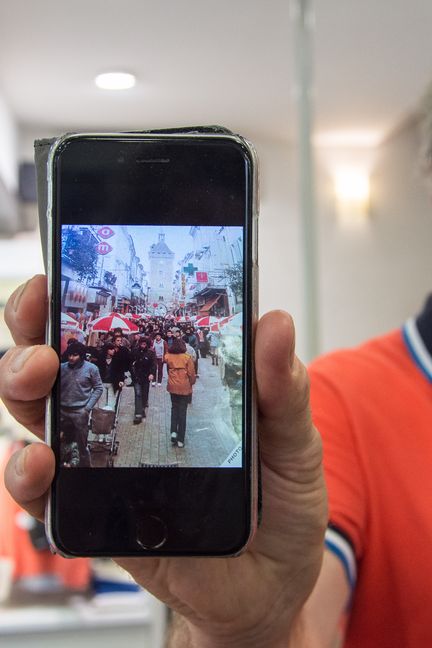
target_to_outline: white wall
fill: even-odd
[[[357,156],[362,163],[372,162],[370,217],[362,223],[349,224],[341,221],[337,213],[332,182],[322,152],[317,151],[317,197],[316,204],[320,348],[322,352],[356,344],[400,326],[410,316],[419,310],[427,293],[432,290],[432,182],[428,188],[421,166],[419,126],[412,120],[393,133],[376,151],[357,151]],[[295,147],[280,142],[256,141],[261,167],[260,264],[260,312],[282,307],[292,313],[296,321],[298,354],[305,359],[303,293],[301,255],[300,220],[297,185],[298,166]]]
[[[418,128],[412,121],[392,135],[376,152],[371,178],[371,216],[361,225],[350,227],[338,219],[329,181],[322,164],[320,169],[318,199],[319,217],[321,342],[323,351],[355,344],[367,338],[399,326],[420,308],[427,292],[432,289],[432,205],[420,167],[420,144]]]
[[[1,94],[0,95],[0,174],[7,188],[15,193],[18,185],[17,142],[17,127],[13,115]]]
[[[321,352],[352,345],[398,326],[410,315],[420,308],[423,300],[432,283],[432,205],[420,167],[419,158],[420,143],[416,123],[410,123],[390,137],[375,153],[371,184],[371,216],[362,226],[350,227],[340,221],[336,213],[332,190],[322,154],[316,153],[320,163],[317,176],[317,240]],[[283,142],[256,139],[255,143],[260,161],[261,208],[259,233],[260,281],[260,314],[275,308],[287,309],[295,318],[297,331],[297,347],[300,357],[305,357],[303,298],[297,181],[296,149]],[[49,131],[38,132],[34,129],[26,129],[21,139],[20,159],[29,159],[32,154],[32,141],[35,136],[52,135]]]
[[[297,349],[300,356],[304,358],[303,314],[302,309],[301,236],[299,226],[299,213],[297,185],[298,181],[296,154],[294,147],[282,141],[258,141],[253,141],[256,146],[260,163],[260,185],[261,205],[259,225],[260,307],[261,314],[273,309],[284,309],[292,314],[296,322],[297,338]]]

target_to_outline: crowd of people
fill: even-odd
[[[143,318],[136,322],[137,330],[126,335],[121,327],[105,333],[99,333],[95,341],[90,326],[87,330],[87,343],[92,340],[94,344],[85,344],[72,336],[67,341],[67,346],[61,356],[61,409],[62,461],[64,466],[73,467],[79,466],[91,467],[91,459],[88,447],[89,417],[95,407],[110,412],[116,411],[122,389],[127,384],[134,387],[134,408],[133,423],[139,426],[146,417],[150,387],[161,387],[166,366],[167,388],[171,398],[171,414],[170,437],[173,446],[184,448],[185,443],[187,408],[192,401],[193,386],[199,377],[198,368],[199,358],[211,357],[213,365],[218,363],[219,333],[206,328],[195,328],[191,323],[178,323],[169,318],[156,317],[148,320]]]

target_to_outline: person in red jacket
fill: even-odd
[[[195,383],[196,379],[194,364],[190,355],[186,353],[186,344],[182,339],[176,338],[172,344],[170,352],[166,354],[165,359],[168,370],[168,380],[167,389],[171,396],[172,407],[171,414],[171,443],[182,449],[185,441],[187,408],[192,392],[192,387]]]

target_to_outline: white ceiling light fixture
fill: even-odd
[[[98,75],[95,79],[95,83],[98,88],[106,90],[125,90],[134,87],[136,83],[136,78],[133,74],[124,72],[107,72]]]

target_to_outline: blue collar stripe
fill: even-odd
[[[353,551],[351,547],[344,537],[343,537],[333,529],[327,528],[325,535],[325,547],[333,553],[341,562],[344,570],[351,590],[353,590],[355,586],[357,578],[357,573],[356,560]]]
[[[402,329],[403,337],[411,356],[415,363],[429,381],[432,382],[432,358],[421,337],[414,318],[410,318],[405,324]]]

